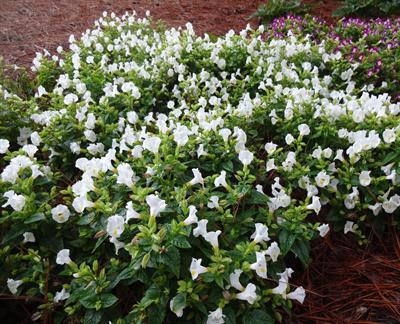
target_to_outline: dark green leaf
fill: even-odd
[[[275,322],[274,318],[265,311],[260,309],[258,309],[246,313],[243,317],[243,324],[271,324],[275,323]]]

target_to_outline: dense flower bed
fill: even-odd
[[[289,32],[299,37],[308,37],[312,42],[317,44],[323,42],[331,50],[340,51],[345,59],[341,63],[350,66],[355,63],[359,65],[352,79],[360,86],[372,84],[368,90],[375,94],[390,93],[395,101],[400,101],[400,86],[399,82],[400,76],[399,64],[400,54],[400,18],[393,19],[385,18],[366,19],[354,18],[344,18],[333,24],[329,24],[321,18],[309,16],[304,17],[289,15],[285,17],[275,19],[268,27],[268,37],[285,38]]]
[[[295,255],[305,266],[309,261],[309,241],[328,234],[327,216],[337,229],[356,234],[362,240],[362,228],[367,224],[382,227],[400,207],[398,134],[400,105],[393,103],[387,94],[375,96],[352,80],[360,66],[348,64],[340,51],[304,38],[263,39],[263,26],[255,31],[248,28],[237,35],[233,31],[215,40],[197,37],[189,23],[185,29],[158,30],[147,20],[129,14],[119,17],[105,15],[77,41],[70,36],[70,51],[58,50],[59,55],[39,54],[33,62],[37,77],[36,95],[24,101],[2,88],[2,106],[20,113],[18,134],[8,134],[0,141],[1,167],[2,240],[0,254],[1,286],[23,297],[34,296],[41,304],[36,317],[52,314],[59,319],[82,320],[88,323],[153,323],[189,321],[199,323],[271,323],[288,313],[293,301],[304,302],[305,290],[289,283],[293,272],[288,263]]]

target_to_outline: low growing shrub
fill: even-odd
[[[343,66],[341,53],[296,37],[263,40],[263,26],[255,31],[248,28],[237,35],[232,31],[214,41],[196,36],[190,24],[184,29],[154,30],[149,20],[126,14],[121,17],[105,15],[78,40],[70,36],[70,52],[58,48],[59,56],[39,55],[34,62],[38,85],[36,95],[19,101],[29,109],[21,110],[21,118],[29,119],[30,125],[7,139],[0,140],[0,150],[3,168],[0,177],[1,228],[0,279],[2,290],[36,303],[35,319],[52,317],[56,322],[115,323],[271,323],[288,315],[293,301],[303,302],[305,289],[290,284],[292,259],[296,257],[305,267],[310,261],[309,242],[329,233],[328,218],[336,229],[353,233],[363,240],[362,229],[371,225],[379,228],[396,220],[399,205],[399,105],[391,103],[388,95],[375,96],[358,87],[352,78],[358,66]],[[12,107],[14,98],[3,94],[4,100]],[[10,140],[19,143],[16,149],[9,145]]]

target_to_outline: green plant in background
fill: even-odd
[[[340,7],[332,14],[335,16],[361,15],[373,16],[386,15],[392,15],[400,13],[400,0],[345,0],[342,7]]]
[[[306,12],[309,10],[309,6],[303,4],[301,0],[269,0],[266,4],[262,4],[255,13],[250,16],[249,19],[256,18],[260,19],[261,23],[265,24],[271,22],[274,18],[279,17],[285,15],[289,13],[297,14],[301,14]]]

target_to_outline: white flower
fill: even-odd
[[[285,137],[285,141],[287,145],[289,145],[293,143],[295,139],[294,138],[291,134],[287,134]]]
[[[135,111],[131,111],[127,113],[127,118],[128,122],[132,124],[136,124],[136,123],[138,120],[138,116],[136,112]]]
[[[123,248],[125,245],[124,243],[119,241],[116,237],[111,236],[109,239],[110,243],[113,243],[115,248],[115,252],[117,256],[118,254],[119,249]]]
[[[80,153],[80,149],[81,149],[79,144],[76,142],[71,142],[70,145],[70,149],[73,154],[78,154]]]
[[[193,230],[193,234],[195,237],[202,236],[204,237],[207,233],[207,226],[208,220],[204,219],[199,221],[198,220],[197,227]]]
[[[4,154],[8,149],[10,145],[8,140],[6,139],[0,139],[0,154]]]
[[[359,180],[361,185],[364,186],[368,186],[371,182],[372,178],[371,180],[370,173],[372,171],[362,171],[359,176]]]
[[[182,126],[180,125],[174,130],[173,134],[174,140],[177,144],[179,146],[184,146],[188,142],[189,138],[190,131],[189,130],[186,126]]]
[[[70,297],[70,293],[65,290],[65,288],[64,287],[61,291],[57,292],[56,293],[54,298],[54,302],[58,302],[57,303],[61,301],[69,298]]]
[[[219,131],[219,135],[222,136],[223,140],[225,143],[228,142],[229,137],[232,133],[230,129],[226,128],[224,128]]]
[[[122,163],[118,165],[117,169],[118,173],[117,182],[119,184],[123,184],[129,187],[133,186],[133,181],[137,180],[135,176],[135,174],[131,167],[128,163]]]
[[[153,194],[146,196],[146,202],[150,208],[150,215],[153,216],[159,216],[160,212],[163,212],[167,206],[168,205],[164,202],[166,201],[159,198],[159,197]]]
[[[224,324],[225,322],[223,318],[226,316],[223,313],[221,308],[218,308],[214,311],[209,313],[206,324]]]
[[[198,259],[192,258],[192,261],[190,267],[190,271],[193,280],[197,279],[197,277],[203,273],[205,273],[209,270],[207,268],[201,265],[202,259]]]
[[[155,154],[157,154],[161,143],[161,139],[158,137],[147,137],[143,142],[143,148]]]
[[[72,205],[76,212],[81,213],[86,209],[84,208],[90,208],[94,206],[94,203],[88,200],[87,200],[85,196],[78,196],[80,197],[76,197],[73,202]]]
[[[330,230],[330,228],[328,224],[322,224],[316,229],[318,230],[321,237],[325,237]]]
[[[273,159],[269,159],[267,162],[266,167],[266,171],[268,172],[272,170],[276,169],[275,162],[276,161],[272,158]]]
[[[69,93],[71,94],[67,94],[64,98],[64,104],[67,105],[71,105],[72,103],[76,103],[78,100],[78,96],[75,94]]]
[[[320,198],[316,196],[312,196],[312,203],[306,206],[308,207],[305,207],[309,210],[314,210],[317,215],[318,215],[321,209],[321,207]]]
[[[321,187],[321,188],[325,187],[329,184],[330,180],[330,176],[325,173],[327,172],[323,171],[320,171],[315,178],[317,186]]]
[[[215,231],[213,231],[207,232],[204,236],[203,234],[204,239],[212,245],[212,247],[213,247],[217,248],[219,245],[218,241],[218,237],[221,233],[221,231],[219,230]]]
[[[229,278],[230,282],[230,285],[240,291],[243,291],[244,289],[244,288],[240,282],[240,275],[244,272],[240,269],[235,269],[233,273],[231,273]]]
[[[385,130],[382,135],[383,137],[384,142],[390,144],[388,143],[393,143],[396,139],[396,134],[395,129],[385,129]]]
[[[252,161],[254,156],[252,152],[251,152],[246,149],[239,151],[239,159],[242,163],[244,166],[249,165]]]
[[[197,210],[195,206],[191,205],[189,207],[189,216],[183,221],[184,225],[188,225],[193,224],[198,222],[198,217],[196,216]]]
[[[292,292],[288,294],[287,293],[287,298],[294,300],[296,300],[300,303],[303,304],[305,297],[306,296],[305,291],[303,287],[298,287]]]
[[[68,249],[63,249],[59,251],[56,258],[56,263],[60,265],[68,264],[69,263],[73,261],[70,258],[70,250]]]
[[[246,287],[244,291],[236,295],[236,298],[240,300],[244,300],[248,302],[249,304],[253,304],[256,301],[257,297],[256,291],[256,287],[253,283],[249,283]]]
[[[24,208],[26,201],[25,197],[23,195],[19,195],[15,194],[15,192],[11,190],[4,193],[4,197],[8,198],[8,201],[3,205],[1,206],[4,207],[10,206],[16,211],[20,211]]]
[[[127,222],[131,219],[138,219],[140,218],[140,214],[133,209],[132,201],[130,201],[126,204],[125,209],[126,207],[126,212],[125,223],[129,223]]]
[[[344,234],[347,234],[349,232],[355,232],[355,231],[357,227],[357,225],[353,223],[355,222],[350,221],[346,221],[344,228]]]
[[[60,204],[53,208],[52,208],[51,212],[53,220],[57,222],[58,223],[62,223],[67,222],[70,216],[70,212],[67,206]]]
[[[265,146],[265,150],[266,150],[268,154],[272,154],[276,151],[277,145],[272,142],[268,142],[270,143],[266,143]]]
[[[219,176],[215,179],[214,183],[215,187],[223,186],[225,188],[229,187],[228,186],[228,185],[225,178],[226,178],[226,171],[223,170]]]
[[[250,265],[250,267],[251,269],[256,271],[257,275],[265,279],[267,278],[267,265],[265,255],[265,251],[261,252],[256,252],[256,262]]]
[[[119,238],[123,232],[124,231],[124,227],[125,221],[123,217],[119,215],[113,215],[107,219],[107,226],[106,230],[108,234],[112,237]]]
[[[24,238],[23,243],[27,243],[30,242],[34,243],[36,240],[34,234],[31,232],[27,232],[23,233],[23,235]]]
[[[374,216],[377,216],[380,212],[382,209],[382,203],[377,202],[376,204],[372,205],[368,205],[368,209],[369,209],[373,212]]]
[[[310,129],[308,125],[306,124],[300,124],[298,127],[298,129],[300,133],[300,135],[305,136],[306,136],[310,134]]]
[[[265,225],[261,223],[256,223],[255,226],[255,232],[252,234],[251,239],[254,239],[255,243],[259,243],[263,241],[268,242],[270,239],[268,235],[268,227]]]
[[[32,158],[38,150],[38,149],[35,145],[31,144],[27,144],[23,146],[22,149],[28,156]]]
[[[23,283],[22,280],[16,280],[9,278],[7,280],[7,286],[11,293],[15,295],[17,292],[18,287]]]
[[[207,202],[207,207],[211,209],[218,208],[219,206],[219,197],[217,196],[211,196],[208,203]]]
[[[280,254],[280,249],[277,243],[278,242],[272,242],[271,244],[265,252],[266,254],[270,256],[272,261],[275,262],[276,262]]]
[[[192,170],[194,177],[189,183],[192,185],[199,184],[205,185],[204,184],[204,180],[198,168],[193,168]]]
[[[32,144],[36,146],[39,146],[42,140],[39,134],[35,131],[36,132],[33,132],[30,136]]]

